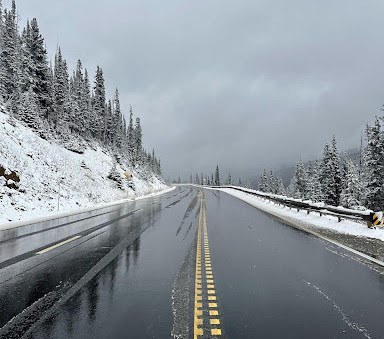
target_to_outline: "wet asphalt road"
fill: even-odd
[[[0,338],[94,338],[148,338],[193,337],[196,252],[197,236],[203,208],[206,212],[206,227],[215,288],[218,316],[223,337],[236,338],[383,338],[384,294],[384,276],[380,270],[341,248],[285,225],[237,199],[220,192],[196,188],[183,186],[163,195],[126,204],[96,219],[91,229],[83,229],[75,223],[69,227],[80,227],[77,239],[42,254],[35,253],[54,244],[52,232],[64,232],[58,228],[50,232],[0,243]],[[209,307],[203,302],[204,337],[209,337]]]

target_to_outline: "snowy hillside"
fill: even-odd
[[[0,224],[10,221],[23,220],[55,213],[60,209],[60,212],[93,206],[97,204],[138,196],[166,188],[162,180],[144,169],[131,169],[122,159],[118,165],[107,151],[102,149],[96,142],[94,149],[88,147],[83,154],[74,153],[57,144],[51,143],[41,138],[37,134],[14,119],[10,120],[9,115],[0,111]],[[133,177],[130,183],[124,175],[127,171],[132,173]],[[116,169],[113,176],[115,180],[109,179],[112,167]]]

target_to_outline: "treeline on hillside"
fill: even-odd
[[[70,76],[66,61],[58,47],[53,65],[49,63],[43,37],[39,29],[38,23],[35,18],[27,22],[25,27],[19,32],[16,4],[13,0],[11,10],[3,9],[0,1],[0,93],[4,103],[13,116],[38,132],[41,137],[48,139],[55,139],[63,143],[65,147],[73,151],[82,153],[88,142],[96,141],[113,151],[118,162],[122,157],[135,166],[150,170],[156,174],[161,175],[160,161],[155,155],[154,151],[147,153],[142,146],[142,131],[139,117],[134,120],[132,106],[130,111],[128,124],[120,107],[119,92],[117,88],[112,99],[107,100],[105,88],[103,71],[98,65],[92,88],[88,73],[79,59],[76,69]]]
[[[210,174],[206,174],[202,173],[193,175],[191,174],[189,178],[182,179],[179,177],[173,180],[173,183],[184,183],[202,185],[214,186],[229,185],[234,185],[235,182],[230,173],[226,176],[224,180],[221,177],[219,167],[217,164],[215,171]],[[237,184],[240,186],[243,184],[239,177]]]
[[[373,210],[379,211],[384,209],[384,132],[382,129],[382,119],[377,117],[374,124],[366,127],[366,145],[362,151],[361,160],[357,163],[352,160],[348,156],[340,157],[335,137],[330,144],[325,145],[322,159],[309,162],[306,167],[301,160],[297,163],[294,175],[289,186],[287,187],[286,192],[279,188],[277,182],[272,180],[266,176],[266,171],[261,175],[259,183],[259,191],[281,194],[285,193],[289,196],[301,199],[309,199],[315,202],[324,202],[327,204],[335,206],[342,206],[350,208],[360,208],[363,206]]]

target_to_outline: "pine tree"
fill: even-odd
[[[277,189],[276,188],[276,184],[275,180],[272,169],[270,172],[270,174],[268,180],[268,182],[269,192],[273,194],[276,194]]]
[[[265,168],[260,176],[260,178],[258,186],[259,191],[267,193],[270,192],[270,191],[266,169]]]
[[[139,166],[143,164],[141,162],[142,148],[142,131],[140,123],[140,118],[136,118],[136,121],[134,131],[134,164]]]
[[[44,118],[48,119],[53,110],[52,104],[53,90],[51,87],[51,82],[49,76],[49,66],[47,58],[47,53],[44,44],[44,40],[40,32],[36,18],[33,18],[30,24],[30,39],[29,52],[30,52],[35,72],[32,76],[33,78],[33,89],[39,104],[39,106]]]
[[[200,184],[199,176],[196,172],[195,179],[195,184],[198,185]]]
[[[220,180],[220,174],[218,164],[215,171],[215,186],[219,186],[221,185]]]
[[[115,145],[119,148],[121,148],[123,144],[124,135],[123,120],[120,103],[119,92],[117,88],[116,87],[114,98],[114,113],[112,121],[112,124],[111,128],[114,134],[112,139]]]
[[[308,197],[308,178],[306,170],[302,161],[299,161],[296,165],[295,173],[293,178],[292,181],[292,188],[291,188],[293,195],[294,198],[301,199],[307,199]]]
[[[54,79],[53,83],[54,91],[54,114],[52,114],[52,120],[55,127],[61,126],[61,129],[69,123],[71,106],[69,92],[69,78],[67,66],[66,62],[62,56],[61,49],[59,48],[55,56],[54,71]]]
[[[38,102],[36,96],[31,86],[28,91],[29,92],[25,92],[21,95],[20,102],[18,108],[19,114],[22,120],[30,127],[37,130],[41,126],[41,122],[39,112]]]
[[[94,117],[93,118],[93,124],[92,129],[94,132],[94,137],[102,141],[105,141],[106,117],[106,100],[104,80],[103,72],[101,68],[97,66],[94,85],[94,95],[92,103],[93,103],[92,108]]]
[[[381,126],[379,118],[377,117],[373,126],[367,126],[366,131],[367,144],[364,150],[363,175],[365,184],[364,191],[364,201],[366,206],[371,209],[377,211],[383,210],[384,206],[384,148],[383,133],[381,130]]]
[[[128,143],[128,151],[130,156],[133,162],[134,157],[135,147],[134,142],[135,144],[134,135],[133,114],[132,105],[131,107],[130,105],[130,111],[128,129],[127,133]],[[192,179],[191,182],[192,184]]]
[[[286,193],[286,192],[282,178],[279,176],[277,176],[275,180],[276,184],[275,185],[276,189],[275,194],[281,195],[285,195]]]
[[[322,191],[324,195],[325,203],[330,204],[328,205],[338,206],[340,201],[341,187],[340,159],[338,153],[335,136],[333,138],[331,146],[327,144],[324,149],[324,155],[322,163],[322,170],[321,177]]]
[[[19,71],[18,68],[18,61],[19,57],[18,52],[18,38],[17,25],[13,11],[4,10],[4,24],[3,28],[0,58],[0,92],[3,99],[15,113],[15,106],[19,97],[18,84],[19,83],[18,76]]]
[[[309,173],[308,186],[308,198],[312,200],[314,202],[320,202],[324,200],[324,197],[320,180],[321,174],[321,170],[319,161],[316,158],[315,160],[311,167],[311,172]]]
[[[228,173],[228,176],[226,180],[225,185],[232,185],[232,178],[230,173]]]
[[[350,159],[346,159],[345,166],[345,184],[341,194],[341,198],[340,201],[342,206],[352,208],[356,207],[361,205],[362,190],[362,186],[361,182],[359,178],[358,169],[353,163]]]

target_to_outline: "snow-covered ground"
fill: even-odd
[[[144,170],[138,170],[130,168],[122,161],[116,168],[117,172],[121,175],[123,183],[123,189],[118,188],[116,182],[107,178],[113,165],[113,158],[109,153],[98,146],[93,149],[89,148],[82,154],[75,153],[66,149],[62,146],[42,139],[34,132],[18,122],[9,123],[9,115],[0,112],[0,225],[11,221],[24,220],[100,205],[114,201],[133,198],[153,193],[167,188],[162,180],[151,174],[143,179]],[[123,174],[129,170],[133,175],[134,190],[128,187],[128,183]]]
[[[366,225],[348,220],[342,220],[340,223],[336,217],[328,216],[321,216],[317,213],[313,212],[308,215],[306,211],[302,211],[298,212],[293,209],[291,210],[287,207],[277,205],[272,202],[269,202],[251,194],[228,188],[218,188],[216,189],[229,194],[259,209],[276,216],[291,223],[296,221],[303,225],[306,225],[314,227],[329,229],[341,233],[362,237],[374,238],[379,240],[384,241],[384,229],[369,229]]]

